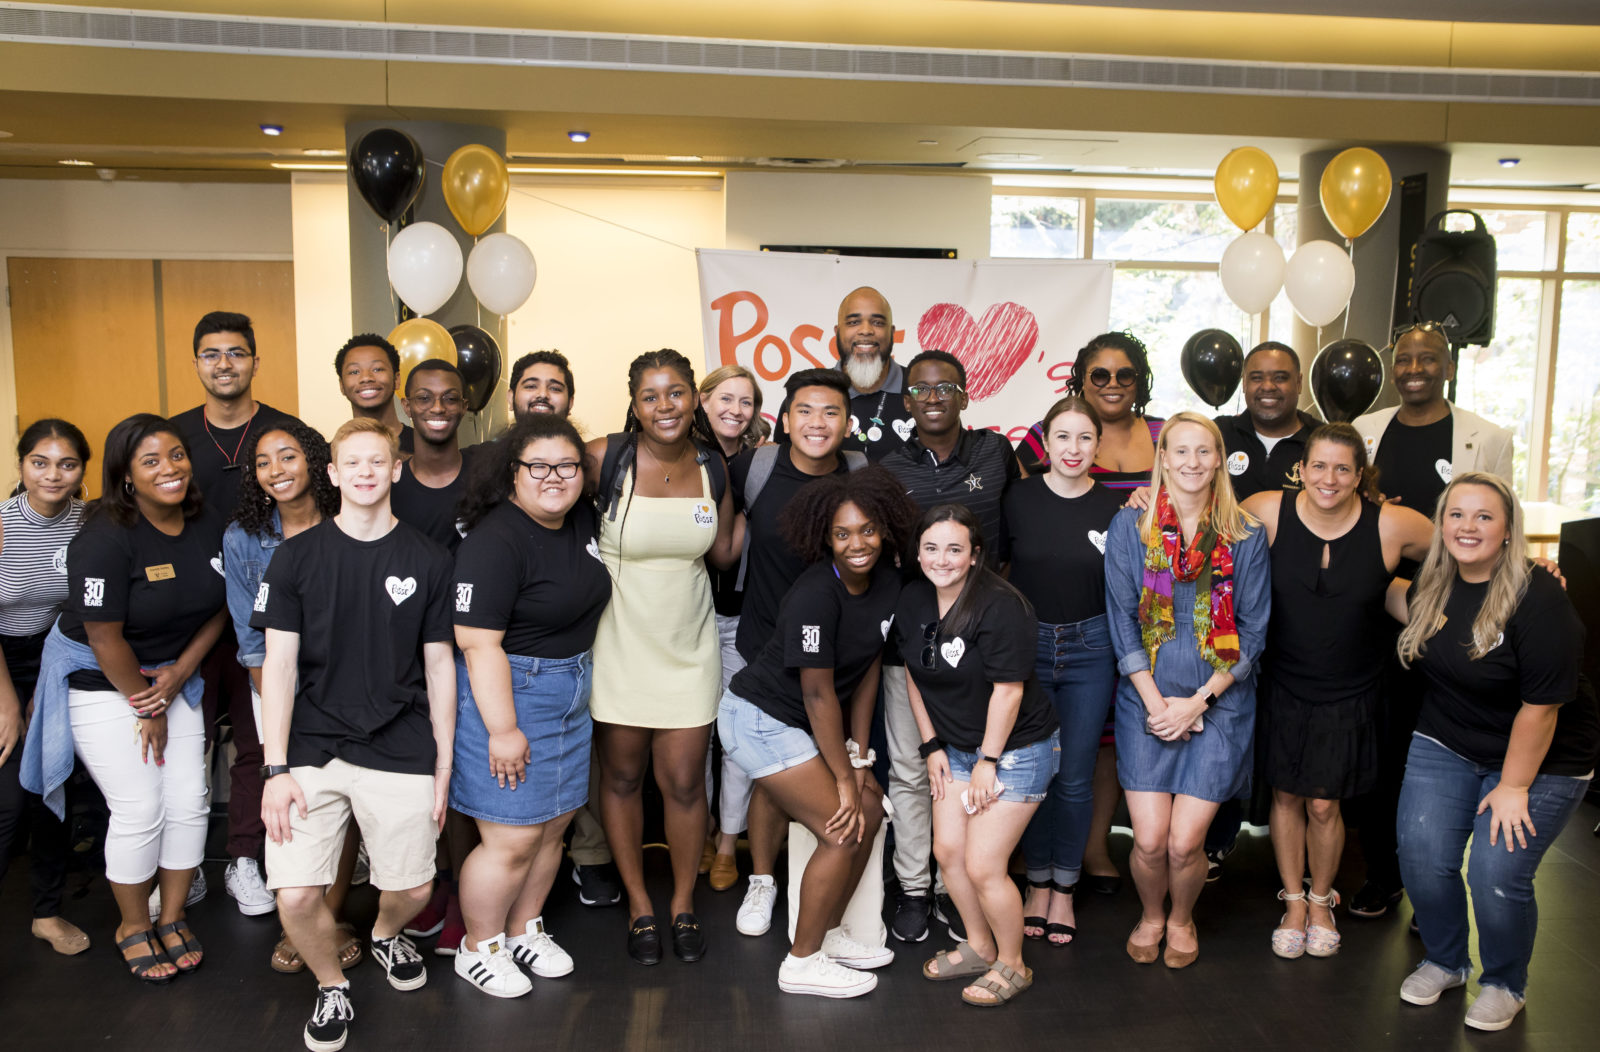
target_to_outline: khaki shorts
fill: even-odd
[[[439,831],[432,817],[435,783],[432,775],[400,774],[359,767],[335,758],[322,767],[298,766],[290,771],[306,798],[307,816],[301,819],[297,806],[290,809],[291,839],[280,845],[267,840],[265,859],[268,888],[327,886],[334,881],[347,826],[353,814],[367,849],[372,885],[384,891],[406,891],[431,882],[435,874],[435,842]]]

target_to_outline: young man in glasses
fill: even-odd
[[[417,529],[453,553],[462,538],[456,524],[455,509],[465,487],[471,450],[460,449],[458,432],[466,407],[463,380],[456,366],[440,359],[428,359],[415,366],[407,376],[402,403],[411,420],[415,438],[413,456],[403,463],[391,496],[394,516]]]
[[[235,511],[241,474],[255,468],[244,459],[252,438],[273,428],[298,424],[298,419],[253,398],[252,385],[259,362],[251,318],[239,312],[211,311],[198,320],[193,335],[194,366],[205,396],[203,404],[170,418],[188,444],[194,479],[206,504],[228,519]],[[237,642],[230,622],[201,666],[206,686],[203,707],[209,738],[219,713],[226,710],[232,723],[236,755],[231,768],[227,848],[231,861],[225,873],[225,887],[245,916],[272,913],[276,903],[265,885],[259,863],[264,849],[264,829],[260,820],[261,782],[261,748],[253,714],[248,678],[237,660]],[[198,872],[189,894],[195,902],[206,893],[202,874]],[[159,894],[152,895],[152,909],[158,909]]]
[[[915,426],[902,397],[906,373],[892,358],[895,332],[890,305],[882,294],[870,287],[860,287],[847,294],[838,309],[835,339],[841,369],[849,380],[849,419],[843,448],[865,452],[870,462],[879,462],[888,452],[901,447]]]
[[[1007,487],[1022,475],[1015,453],[1002,435],[989,429],[965,429],[960,416],[968,403],[965,368],[955,356],[943,350],[923,350],[906,366],[903,404],[915,427],[901,448],[889,452],[878,462],[898,478],[920,510],[944,503],[964,503],[978,516],[988,548],[989,565],[996,569],[1006,561],[1003,498]],[[894,809],[895,845],[893,862],[901,887],[891,931],[902,941],[919,942],[927,936],[930,911],[944,921],[953,938],[965,938],[958,913],[940,888],[931,888],[932,807],[926,764],[919,751],[922,739],[910,707],[905,670],[896,646],[886,647],[882,676],[885,721],[890,757],[889,799]]]

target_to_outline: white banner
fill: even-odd
[[[782,401],[784,379],[794,371],[838,364],[834,335],[837,308],[846,294],[859,286],[872,286],[888,299],[895,321],[895,360],[903,365],[922,349],[945,349],[962,361],[967,373],[970,404],[962,420],[970,426],[995,428],[1015,440],[1039,419],[1063,390],[1078,349],[1108,327],[1113,264],[1095,261],[929,260],[697,249],[707,370],[735,362],[751,369],[761,381],[765,415],[772,418]]]

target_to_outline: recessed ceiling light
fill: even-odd
[[[665,157],[667,161],[677,163],[698,163],[703,161],[703,157],[699,155],[673,155]]]
[[[279,136],[283,133],[284,128],[280,125],[263,123],[259,125],[259,129],[263,134],[274,137]]]
[[[311,157],[341,157],[345,156],[345,151],[339,149],[307,148],[300,151],[303,155]]]
[[[79,159],[62,159],[58,163],[65,166],[84,167],[93,167],[95,162]]]
[[[1512,157],[1499,158],[1498,164],[1504,168],[1512,168],[1517,166],[1520,162],[1520,158]]]
[[[580,143],[587,142],[590,137],[590,132],[582,130],[572,130],[567,133],[569,140],[575,143]]]
[[[923,139],[918,140],[918,144],[924,146],[935,146],[939,145],[939,141],[934,139]]]

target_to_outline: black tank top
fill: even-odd
[[[1267,671],[1275,683],[1306,703],[1334,703],[1375,691],[1383,670],[1386,651],[1393,634],[1384,607],[1384,596],[1393,574],[1385,567],[1379,528],[1380,508],[1363,498],[1358,522],[1342,536],[1327,542],[1309,531],[1296,512],[1296,492],[1283,492],[1275,538],[1271,546],[1272,605],[1267,648]],[[1329,548],[1329,566],[1321,567],[1323,545]]]

